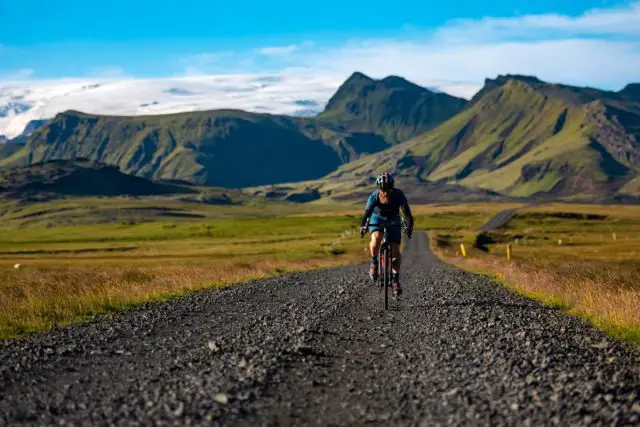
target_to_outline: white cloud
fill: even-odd
[[[266,47],[259,49],[258,52],[262,55],[268,56],[275,55],[289,55],[295,52],[298,48],[298,45],[293,44],[285,46]]]
[[[528,15],[512,18],[490,18],[456,21],[447,24],[434,33],[419,33],[412,26],[410,38],[351,41],[343,46],[315,50],[311,54],[298,56],[298,66],[313,67],[316,72],[329,72],[345,75],[354,70],[359,70],[377,77],[393,74],[401,75],[423,85],[434,86],[434,82],[440,82],[437,86],[456,95],[470,97],[486,77],[494,77],[499,74],[531,74],[550,81],[579,85],[589,85],[607,88],[618,88],[631,81],[640,81],[640,3],[634,3],[625,7],[592,10],[576,17],[557,15]]]
[[[30,68],[21,68],[23,69],[13,70],[8,72],[4,74],[0,74],[0,80],[15,81],[27,80],[34,75],[35,71]]]
[[[441,82],[440,88],[447,91],[446,82],[463,82],[467,88],[462,92],[456,90],[453,94],[469,97],[482,84],[484,77],[494,77],[499,74],[532,74],[549,81],[580,85],[591,85],[607,87],[618,87],[630,81],[640,79],[640,50],[637,43],[627,42],[611,42],[594,40],[570,39],[534,42],[516,42],[444,45],[433,43],[416,44],[407,42],[381,41],[362,47],[351,47],[322,52],[305,59],[309,65],[314,64],[325,72],[345,75],[354,70],[359,70],[376,77],[397,74],[424,85],[433,86],[435,81]]]
[[[5,117],[0,117],[0,133],[12,137],[19,135],[30,120],[54,117],[57,113],[70,109],[99,114],[137,115],[142,114],[163,114],[184,111],[230,108],[267,113],[296,114],[307,107],[299,105],[301,100],[308,104],[323,106],[341,82],[342,76],[324,75],[320,76],[291,74],[283,72],[275,74],[240,74],[147,79],[106,79],[102,78],[86,79],[43,80],[0,82],[0,106],[19,104],[27,107],[26,111],[16,114],[12,111]]]
[[[260,55],[267,56],[288,56],[296,52],[302,52],[306,50],[312,49],[316,45],[314,41],[308,40],[298,44],[291,44],[283,46],[264,47],[256,50]]]
[[[457,20],[448,24],[437,33],[438,38],[444,40],[494,40],[498,38],[503,39],[507,37],[527,37],[531,38],[596,35],[623,36],[640,36],[640,1],[623,6],[607,9],[594,9],[576,17],[554,14],[526,15],[514,18],[499,18],[489,17],[479,20]]]
[[[219,63],[232,57],[235,55],[233,52],[225,51],[219,52],[206,52],[194,55],[187,56],[181,60],[185,63],[192,65],[199,65],[201,66],[215,64]]]
[[[88,74],[93,77],[101,77],[108,78],[123,77],[125,74],[125,70],[121,67],[114,66],[112,67],[99,67],[91,69]]]
[[[184,66],[184,74],[188,76],[201,76],[209,74],[213,72],[219,72],[224,69],[226,64],[236,56],[235,52],[223,51],[218,52],[206,52],[194,55],[187,56],[180,59],[181,64]]]

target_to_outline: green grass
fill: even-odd
[[[230,205],[209,204],[196,201],[185,201],[183,196],[111,197],[72,197],[42,202],[23,203],[17,200],[0,199],[0,226],[3,230],[37,227],[43,228],[50,227],[104,224],[134,224],[153,221],[172,222],[180,222],[191,219],[195,220],[267,217],[329,211],[339,212],[349,208],[342,205],[317,206],[312,204],[304,204],[268,201],[260,198],[246,200],[247,196],[230,192],[231,198],[240,200],[238,204]]]

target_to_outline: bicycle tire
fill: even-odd
[[[388,310],[389,288],[391,284],[392,269],[391,266],[392,262],[391,255],[391,250],[390,245],[386,244],[384,250],[385,248],[384,255],[384,274],[383,278],[384,294],[384,310]]]
[[[380,290],[382,292],[385,284],[385,250],[384,245],[380,247],[379,252],[379,269],[380,267],[378,279]]]

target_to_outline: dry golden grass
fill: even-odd
[[[0,337],[10,337],[24,332],[49,329],[54,326],[66,324],[99,314],[118,311],[143,302],[163,300],[197,290],[244,282],[249,280],[274,276],[282,273],[349,264],[363,261],[363,255],[358,251],[347,251],[339,256],[331,255],[303,260],[294,260],[248,256],[187,265],[176,264],[163,266],[94,268],[88,267],[70,267],[5,271],[0,277]]]
[[[633,342],[640,342],[640,272],[631,270],[623,270],[606,266],[596,266],[591,263],[577,262],[561,265],[540,261],[535,264],[530,264],[516,261],[508,262],[504,259],[494,257],[466,258],[449,256],[444,256],[445,260],[458,266],[476,271],[489,272],[513,289],[533,298],[539,299],[548,304],[565,308],[571,313],[590,320],[594,325],[620,338]]]
[[[502,280],[512,289],[550,304],[564,307],[571,313],[587,319],[594,325],[628,341],[640,343],[640,241],[640,206],[610,206],[556,204],[522,210],[504,229],[490,233],[495,242],[486,245],[487,252],[471,247],[478,232],[459,231],[454,234],[441,232],[432,235],[434,250],[446,261],[468,269],[488,273]],[[512,242],[512,261],[506,261],[506,242]],[[464,243],[469,255],[466,259],[457,253],[460,243]],[[597,215],[590,218],[581,214]]]
[[[357,233],[355,220],[345,215],[321,218],[274,218],[145,223],[133,225],[108,224],[49,228],[4,229],[0,231],[3,238],[0,245],[0,337],[12,337],[28,331],[45,330],[57,325],[68,324],[100,314],[122,310],[140,303],[176,297],[193,291],[291,272],[362,262],[367,259]],[[13,268],[14,264],[20,264],[20,269]]]

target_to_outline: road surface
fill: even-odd
[[[631,425],[640,423],[640,351],[611,340],[582,321],[557,310],[513,294],[487,279],[441,263],[428,252],[426,236],[417,233],[405,252],[404,297],[384,313],[381,294],[367,279],[367,267],[362,265],[297,274],[199,293],[179,300],[149,304],[123,314],[6,342],[0,348],[0,425],[88,425],[408,425]]]

